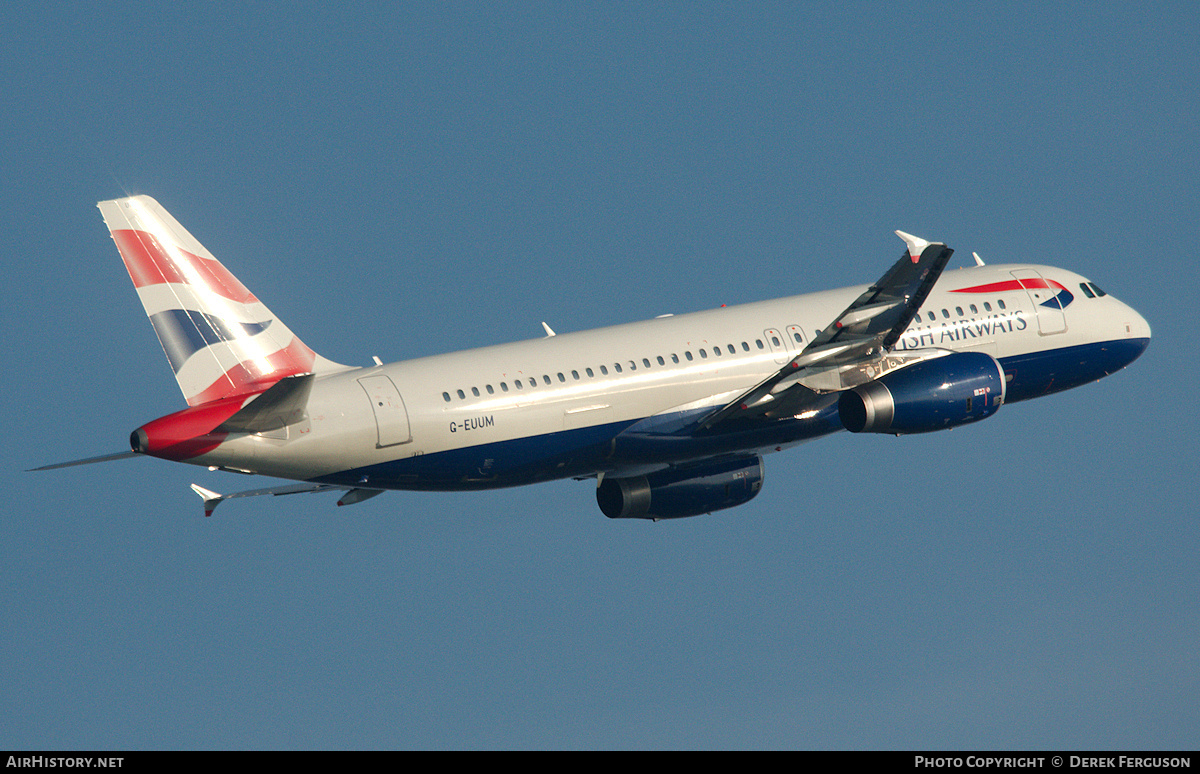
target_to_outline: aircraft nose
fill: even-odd
[[[1125,313],[1118,318],[1117,322],[1121,326],[1119,332],[1123,339],[1124,360],[1122,367],[1131,363],[1143,354],[1149,344],[1151,337],[1151,328],[1147,320],[1130,306],[1123,304]]]
[[[1147,345],[1151,336],[1151,327],[1146,319],[1136,312],[1133,312],[1134,316],[1136,320],[1135,327],[1140,330],[1141,336],[1145,338],[1147,343]]]
[[[1148,344],[1151,337],[1151,329],[1147,320],[1135,310],[1130,307],[1126,306],[1127,312],[1127,319],[1124,325],[1126,338],[1133,339],[1143,339]]]

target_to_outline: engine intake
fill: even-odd
[[[757,495],[761,488],[763,477],[763,466],[761,456],[712,460],[683,467],[677,467],[643,476],[624,478],[605,478],[597,490],[596,497],[601,510],[609,518],[673,519],[700,515],[744,504]]]
[[[918,363],[842,393],[838,405],[840,418],[845,428],[851,432],[913,434],[947,429],[989,417],[1002,405],[1006,392],[1006,382],[1002,365],[987,353],[961,352]]]

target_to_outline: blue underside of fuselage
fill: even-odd
[[[731,424],[723,432],[700,434],[657,433],[643,430],[645,421],[617,422],[403,458],[320,477],[312,481],[344,486],[409,490],[468,490],[498,488],[594,474],[597,470],[613,470],[640,465],[666,464],[726,454],[763,452],[842,430],[835,398],[829,404],[804,419],[791,418]],[[1092,382],[1123,368],[1139,356],[1148,344],[1148,339],[1130,339],[1062,348],[999,359],[1008,378],[1006,404],[1037,397]],[[697,419],[711,408],[695,412]],[[680,425],[684,422],[656,423]]]
[[[1005,402],[1010,403],[1050,394],[1092,382],[1122,369],[1139,357],[1149,344],[1149,338],[1094,343],[1013,356],[1000,359],[1008,381]]]

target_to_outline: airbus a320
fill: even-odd
[[[897,231],[906,246],[898,261],[873,285],[844,288],[558,335],[543,323],[546,337],[365,368],[342,365],[318,356],[163,208],[149,196],[131,196],[98,204],[188,406],[138,427],[130,436],[131,451],[55,465],[38,470],[139,455],[236,472],[295,480],[300,483],[223,495],[193,484],[208,516],[226,498],[340,490],[339,506],[356,503],[390,490],[480,490],[569,478],[595,480],[599,509],[610,518],[670,519],[710,513],[746,503],[761,490],[765,455],[835,432],[909,434],[949,429],[991,417],[1001,406],[1073,388],[1112,374],[1142,355],[1152,335],[1146,319],[1088,279],[1064,268],[1031,264],[975,265],[945,273],[952,249]]]

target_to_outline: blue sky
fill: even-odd
[[[1194,748],[1200,729],[1200,641],[1194,344],[1197,227],[1200,12],[1195,4],[339,4],[59,4],[6,10],[0,77],[0,230],[7,246],[2,381],[10,416],[0,476],[6,501],[0,557],[0,748],[470,748],[475,747]],[[659,525],[605,520],[587,482],[470,494],[393,493],[341,510],[330,495],[234,501],[206,521],[188,483],[228,492],[263,482],[145,458],[33,475],[33,465],[123,450],[131,429],[184,404],[94,204],[129,192],[154,195],[312,347],[336,361],[365,364],[540,336],[542,319],[561,332],[875,280],[898,255],[897,227],[954,246],[959,267],[977,250],[988,262],[1037,261],[1075,269],[1139,310],[1155,329],[1151,347],[1130,369],[1088,387],[1008,407],[981,425],[915,438],[836,436],[768,458],[764,492],[746,507]]]

